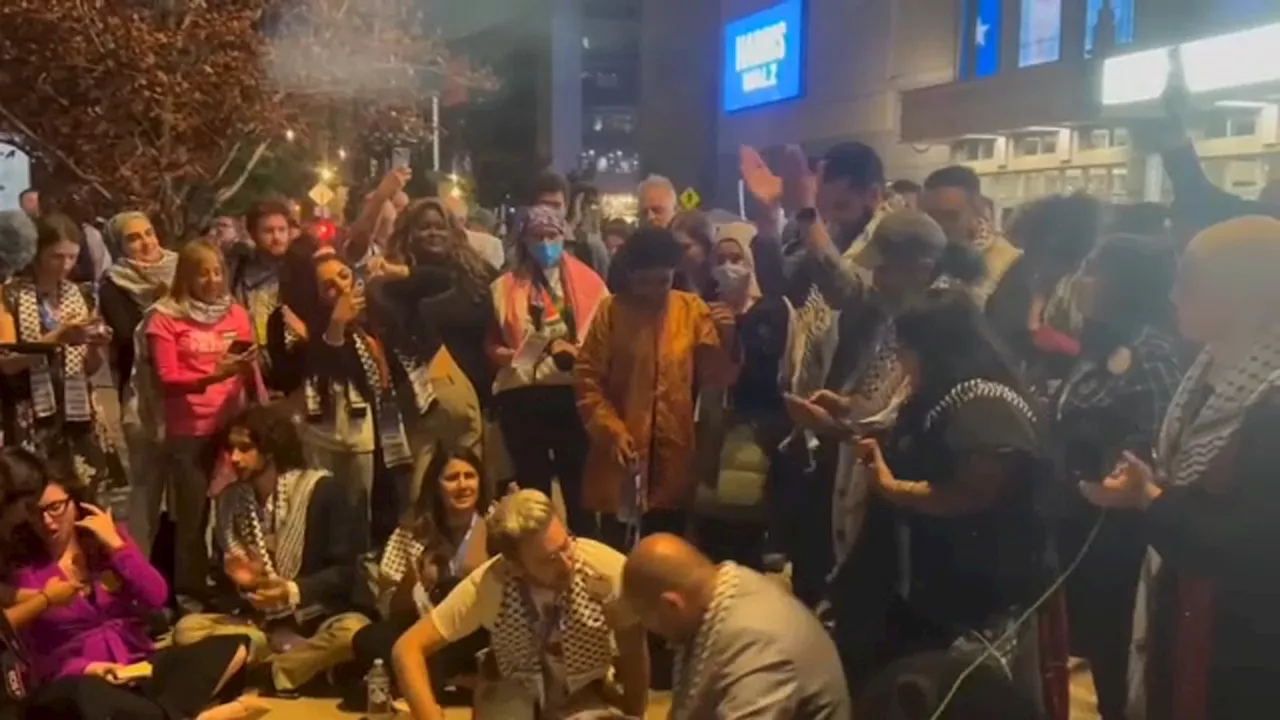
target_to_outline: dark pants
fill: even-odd
[[[237,653],[248,642],[242,637],[223,636],[207,638],[191,645],[161,649],[152,658],[153,676],[133,686],[117,686],[99,677],[83,676],[63,678],[47,685],[39,691],[28,706],[25,717],[32,720],[184,720],[195,717],[219,695],[230,697],[239,694],[243,675],[242,670],[221,690],[218,686]]]
[[[388,468],[383,459],[383,453],[379,450],[374,453],[374,472],[371,496],[367,500],[369,506],[371,547],[378,548],[383,547],[405,516],[410,504],[412,465],[404,465],[394,468]],[[357,503],[362,513],[366,499],[362,498]]]
[[[497,396],[498,418],[504,441],[516,473],[516,482],[520,487],[540,490],[550,496],[552,479],[559,480],[570,529],[578,535],[588,534],[592,524],[590,515],[582,509],[582,481],[589,444],[588,438],[577,410],[573,388],[566,386],[533,386],[504,391]]]
[[[371,668],[375,660],[381,659],[390,670],[394,643],[420,619],[416,613],[399,613],[361,628],[352,639],[355,663],[361,677]],[[488,645],[489,635],[487,631],[481,630],[450,644],[428,657],[428,668],[434,694],[438,697],[452,679],[465,675],[476,675],[478,671],[476,655]]]
[[[765,539],[766,527],[763,522],[743,521],[704,517],[694,519],[693,525],[695,545],[714,562],[730,561],[763,573],[763,559],[765,551]]]
[[[1128,685],[1128,665],[1133,614],[1139,573],[1146,549],[1141,535],[1140,518],[1135,513],[1112,510],[1108,512],[1093,543],[1066,584],[1072,654],[1086,659],[1090,664],[1097,694],[1099,715],[1105,720],[1123,720],[1126,716]],[[1060,530],[1060,557],[1064,563],[1070,563],[1080,551],[1097,517],[1095,510],[1078,507]]]
[[[166,489],[169,515],[174,524],[174,591],[176,595],[203,600],[207,594],[207,581],[210,568],[205,533],[209,510],[208,491],[217,456],[215,437],[194,437],[170,436],[164,442],[163,455],[167,476]]]

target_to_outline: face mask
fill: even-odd
[[[712,269],[711,276],[716,283],[717,289],[721,296],[736,296],[741,294],[747,289],[751,276],[750,270],[746,266],[738,264],[723,264]]]
[[[558,265],[560,261],[563,251],[563,241],[560,240],[552,242],[541,242],[533,243],[529,248],[531,255],[541,268],[550,268]]]

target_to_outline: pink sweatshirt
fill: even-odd
[[[217,323],[211,325],[154,312],[146,328],[152,362],[165,394],[164,401],[166,433],[178,436],[201,437],[213,435],[228,416],[239,409],[246,387],[246,379],[242,376],[236,376],[211,385],[197,393],[170,392],[172,386],[188,386],[214,373],[231,344],[238,339],[252,342],[253,336],[248,312],[240,305],[233,305],[228,313]]]

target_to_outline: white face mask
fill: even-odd
[[[739,264],[724,264],[712,268],[711,277],[715,281],[719,295],[724,296],[739,296],[747,290],[751,277],[751,271],[747,266]]]

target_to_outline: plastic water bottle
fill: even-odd
[[[391,679],[382,659],[376,659],[365,680],[366,684],[367,700],[366,714],[371,718],[390,718],[394,716],[394,710],[392,702]]]

